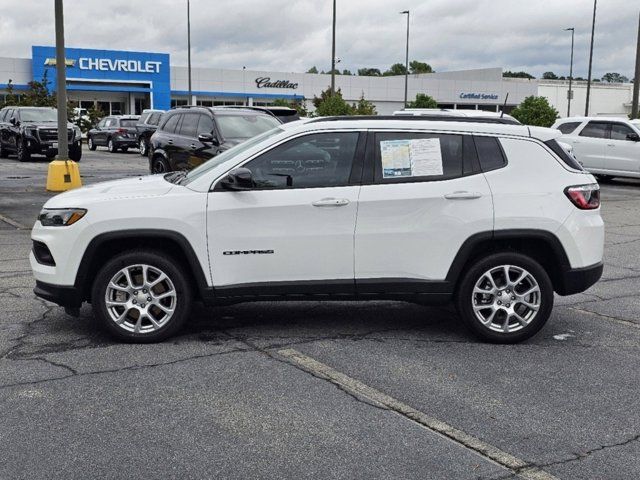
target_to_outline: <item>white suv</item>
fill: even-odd
[[[53,197],[45,205],[32,231],[33,249],[30,258],[36,281],[36,295],[64,306],[72,315],[87,300],[105,328],[120,339],[139,342],[158,341],[175,333],[187,319],[194,299],[215,305],[261,300],[361,300],[390,299],[429,304],[455,301],[462,321],[478,336],[488,341],[510,343],[531,337],[545,324],[552,310],[554,291],[563,296],[584,291],[601,277],[604,234],[597,183],[557,144],[558,130],[497,124],[423,120],[414,118],[364,119],[339,117],[295,122],[283,125],[235,147],[187,173],[178,172],[96,184]]]
[[[640,124],[621,118],[593,117],[570,117],[557,120],[553,127],[561,131],[563,135],[560,139],[573,147],[573,153],[584,168],[603,180],[607,180],[613,177],[627,177],[640,178]]]

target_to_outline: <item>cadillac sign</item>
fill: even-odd
[[[272,81],[270,77],[259,77],[255,79],[257,88],[272,88],[293,89],[297,89],[299,83],[292,83],[288,80],[274,80]]]

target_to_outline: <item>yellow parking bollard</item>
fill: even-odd
[[[78,164],[77,162],[69,160],[54,160],[49,163],[46,187],[46,191],[59,192],[81,187],[82,186]]]

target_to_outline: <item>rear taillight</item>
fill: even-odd
[[[120,134],[124,134],[127,133],[127,130],[123,128],[118,128],[116,131],[116,133]]]
[[[567,196],[576,207],[583,210],[597,209],[600,205],[600,189],[598,184],[586,184],[588,185],[571,186],[566,188],[564,191]]]

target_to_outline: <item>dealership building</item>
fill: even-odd
[[[302,73],[261,71],[242,69],[192,68],[192,99],[188,98],[188,72],[186,67],[170,65],[170,54],[160,53],[66,48],[67,96],[83,108],[98,107],[107,114],[139,114],[144,108],[168,109],[178,105],[195,104],[206,106],[223,105],[269,105],[277,99],[305,100],[309,108],[313,108],[311,101],[330,85],[330,75]],[[413,99],[419,92],[432,96],[441,108],[474,109],[496,111],[506,105],[507,113],[529,95],[546,96],[564,117],[567,113],[568,82],[503,78],[501,68],[480,69],[412,75],[408,77],[408,98]],[[379,114],[389,114],[403,107],[405,76],[376,77],[351,75],[337,75],[336,84],[346,101],[355,102],[362,97],[374,103]],[[41,81],[46,76],[50,90],[55,88],[55,51],[53,47],[33,46],[31,59],[0,57],[0,102],[5,94],[10,79],[17,94],[26,89],[29,81]],[[595,84],[591,92],[591,115],[624,115],[630,112],[632,84],[605,85]],[[584,114],[586,84],[575,81],[572,114]]]

